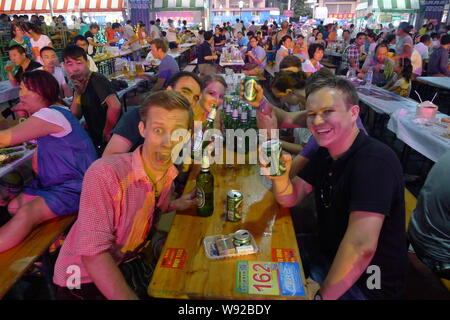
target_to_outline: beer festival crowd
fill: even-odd
[[[408,254],[414,253],[438,278],[450,279],[450,126],[448,89],[439,91],[437,99],[425,98],[427,89],[420,91],[420,77],[438,77],[449,80],[450,26],[427,24],[416,30],[404,21],[396,27],[380,24],[376,30],[322,23],[306,27],[291,24],[287,21],[244,25],[243,21],[214,26],[212,30],[193,30],[185,23],[150,21],[150,26],[116,23],[100,26],[92,23],[84,33],[70,35],[70,44],[56,50],[48,31],[55,28],[71,34],[61,16],[50,27],[38,16],[10,16],[3,14],[0,19],[0,29],[3,35],[10,34],[8,49],[9,61],[4,67],[10,87],[19,89],[18,99],[3,108],[4,122],[14,123],[0,130],[0,148],[36,144],[30,164],[24,163],[2,177],[2,189],[13,172],[22,178],[3,195],[0,225],[0,255],[20,245],[33,230],[53,219],[68,215],[76,215],[76,221],[54,243],[53,283],[57,299],[148,299],[147,289],[164,246],[165,237],[157,228],[162,214],[201,206],[197,191],[183,192],[194,164],[174,162],[173,151],[179,141],[172,138],[176,130],[184,130],[186,142],[204,138],[205,128],[223,128],[222,120],[235,130],[252,121],[257,129],[276,130],[282,152],[279,159],[283,172],[266,176],[278,206],[289,208],[293,218],[301,227],[295,230],[305,278],[316,286],[308,296],[313,299],[336,300],[402,299],[405,294]],[[374,133],[360,99],[361,92],[380,93],[395,100],[404,98],[430,104],[446,131],[441,138],[448,149],[433,163],[420,191],[409,225],[405,228],[405,164],[391,145]],[[366,286],[371,264],[381,269],[380,289],[372,290]],[[73,264],[80,268],[80,287],[71,287],[68,270]],[[227,105],[232,99],[242,102],[239,113]],[[211,162],[200,156],[202,171],[208,172]],[[213,144],[203,141],[201,150],[207,154]]]

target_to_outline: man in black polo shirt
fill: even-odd
[[[199,71],[200,75],[204,75],[212,73],[215,73],[214,61],[218,59],[218,56],[213,52],[212,47],[214,40],[213,36],[212,31],[206,31],[204,34],[204,42],[198,46],[197,51],[197,55]]]
[[[287,155],[283,155],[287,170],[283,176],[272,177],[274,184],[274,193],[279,203],[286,207],[292,207],[314,189],[318,218],[318,239],[309,243],[300,238],[299,244],[303,265],[313,279],[321,285],[315,299],[396,299],[402,295],[407,260],[405,226],[404,189],[401,166],[394,152],[382,143],[360,132],[356,124],[359,114],[358,97],[352,84],[341,78],[333,77],[319,80],[311,84],[306,104],[308,127],[321,147],[301,172],[299,177],[289,180],[289,170],[291,166],[291,158]]]
[[[62,56],[64,63],[64,67],[72,82],[75,90],[71,111],[78,119],[84,116],[87,126],[87,130],[96,147],[98,154],[101,155],[107,142],[109,141],[111,132],[119,118],[121,110],[121,104],[110,82],[106,77],[99,73],[90,71],[86,52],[78,46],[70,45],[64,49]]]

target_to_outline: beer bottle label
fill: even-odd
[[[203,132],[201,131],[199,131],[195,137],[194,144],[193,148],[194,152],[199,151],[202,145],[203,136]]]
[[[197,186],[197,192],[198,208],[203,208],[205,205],[205,193],[204,191],[201,187]]]

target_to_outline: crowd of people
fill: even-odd
[[[6,206],[11,219],[0,228],[0,253],[16,246],[38,225],[57,216],[78,213],[77,220],[68,233],[55,263],[54,280],[60,299],[144,299],[150,277],[162,247],[160,243],[151,241],[152,263],[142,261],[140,254],[156,231],[156,223],[162,213],[187,209],[196,205],[195,192],[182,195],[183,181],[178,178],[190,168],[173,164],[172,151],[178,142],[170,138],[177,129],[187,129],[190,136],[199,130],[214,105],[223,106],[227,86],[217,62],[224,47],[233,40],[239,48],[246,65],[241,72],[263,78],[268,67],[273,67],[275,74],[268,87],[256,86],[256,99],[248,103],[257,109],[258,128],[280,129],[286,173],[272,178],[274,195],[281,206],[293,207],[314,191],[318,225],[315,234],[299,235],[299,245],[306,274],[321,285],[316,299],[399,299],[403,294],[407,262],[403,169],[395,153],[384,144],[368,135],[362,123],[356,89],[348,80],[333,73],[363,78],[372,71],[374,84],[408,97],[412,79],[422,74],[449,76],[448,53],[450,42],[449,28],[439,34],[430,26],[416,38],[407,23],[401,23],[396,30],[356,30],[321,24],[307,35],[283,21],[280,26],[266,22],[258,27],[252,22],[247,28],[238,18],[235,24],[226,23],[194,36],[185,23],[177,30],[170,19],[164,31],[158,21],[151,21],[149,32],[142,23],[135,29],[129,20],[125,25],[114,23],[105,29],[107,43],[98,43],[95,36],[101,28],[94,24],[63,50],[60,62],[49,38],[41,32],[38,24],[24,21],[10,23],[12,39],[8,53],[12,64],[7,66],[8,78],[12,85],[20,87],[20,102],[11,109],[24,121],[9,129],[0,131],[0,147],[12,146],[34,139],[38,146],[32,162],[36,177]],[[152,57],[162,62],[139,106],[122,114],[121,102],[110,80],[96,70],[92,58],[99,47],[119,45],[133,49],[149,43]],[[449,277],[449,189],[442,186],[434,201],[441,203],[431,211],[428,197],[424,193],[414,216],[410,239],[419,256],[436,272]],[[176,61],[168,53],[171,44],[183,39],[197,42],[195,53],[198,63],[198,73],[181,71]],[[321,63],[327,49],[342,52],[343,61],[334,73]],[[437,179],[440,186],[449,185],[448,162],[438,164],[426,185]],[[380,288],[372,290],[366,286],[369,265],[377,265],[382,271]],[[70,287],[68,269],[74,265],[80,266],[81,288]],[[64,97],[72,97],[71,106],[64,106]]]

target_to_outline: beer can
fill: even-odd
[[[240,221],[242,217],[242,213],[243,197],[241,192],[237,190],[232,190],[228,192],[227,197],[227,219],[230,221],[235,222]]]
[[[256,99],[257,92],[256,91],[256,86],[258,83],[258,77],[252,76],[247,76],[245,77],[244,88],[244,99],[250,102],[255,101]]]
[[[236,247],[250,245],[251,241],[250,235],[249,231],[245,230],[239,230],[235,232],[233,236],[233,242]]]
[[[276,139],[271,139],[263,142],[262,147],[263,151],[267,154],[267,160],[270,165],[270,176],[278,176],[282,175],[286,172],[286,168],[284,163],[280,159],[281,155],[282,147],[280,140]]]

